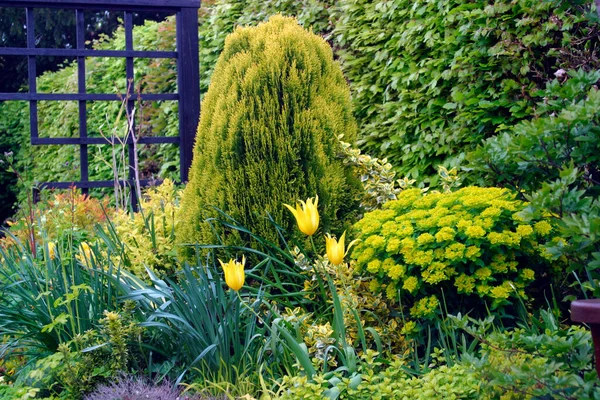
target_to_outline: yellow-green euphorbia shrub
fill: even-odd
[[[510,304],[518,297],[527,299],[529,294],[527,290],[534,280],[549,272],[549,255],[540,244],[554,240],[552,224],[546,219],[525,223],[518,213],[526,207],[525,202],[516,199],[515,194],[506,189],[467,187],[455,192],[425,194],[419,189],[404,190],[396,200],[387,202],[382,209],[368,213],[354,226],[357,238],[361,239],[351,255],[355,260],[355,273],[371,278],[371,289],[375,292],[383,291],[394,306],[402,305],[404,314],[414,319],[431,318],[440,312],[443,302],[450,313],[477,310],[485,314],[485,306],[481,299],[492,309]]]

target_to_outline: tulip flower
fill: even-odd
[[[295,209],[289,205],[284,204],[292,213],[296,219],[299,228],[305,235],[312,236],[318,228],[319,222],[319,215],[317,207],[318,203],[318,196],[316,196],[313,205],[312,198],[309,198],[306,202],[300,201],[302,208],[297,203]]]
[[[347,250],[345,247],[345,236],[346,232],[344,231],[338,242],[335,238],[331,237],[329,233],[325,236],[327,257],[332,264],[337,266],[342,263],[344,258],[347,254],[350,249],[356,242],[356,239],[349,244]]]
[[[224,271],[225,277],[225,281],[228,286],[235,291],[239,291],[242,287],[244,283],[245,279],[245,274],[244,270],[245,262],[245,256],[243,256],[241,263],[235,260],[231,259],[228,263],[223,263],[219,258],[219,261]]]
[[[56,244],[53,242],[48,242],[47,247],[48,245],[48,253],[50,260],[54,260],[56,257]]]
[[[83,263],[87,264],[89,260],[91,260],[93,256],[92,250],[88,243],[86,242],[82,242],[79,247],[79,254],[75,257],[78,259]]]

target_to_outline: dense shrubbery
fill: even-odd
[[[374,2],[366,0],[341,1],[335,27],[335,37],[341,48],[342,65],[352,87],[357,115],[366,148],[387,155],[402,173],[414,177],[432,176],[438,163],[459,164],[467,152],[472,149],[484,138],[505,130],[516,122],[531,117],[535,104],[531,97],[554,77],[554,73],[561,68],[568,70],[579,68],[593,69],[600,67],[598,60],[594,54],[598,47],[597,24],[587,21],[583,5],[575,6],[572,2],[523,0],[498,2],[450,0],[437,2],[417,1]]]
[[[384,362],[373,353],[364,354],[355,379],[349,379],[345,373],[323,374],[310,380],[302,376],[284,377],[281,399],[321,399],[325,398],[358,399],[432,399],[436,398],[491,399],[561,398],[572,399],[600,399],[600,390],[597,377],[591,363],[593,348],[590,333],[578,327],[562,329],[552,314],[543,310],[539,320],[526,327],[502,332],[493,330],[491,317],[479,322],[465,317],[452,318],[451,325],[472,336],[482,346],[479,354],[463,349],[457,358],[445,356],[443,349],[435,349],[423,374],[411,374],[405,360]]]
[[[463,399],[481,399],[480,383],[477,376],[463,366],[457,365],[451,367],[445,366],[440,366],[417,378],[404,370],[405,364],[399,360],[386,365],[372,356],[365,359],[361,372],[360,378],[354,381],[347,379],[342,375],[327,379],[323,376],[316,377],[313,382],[302,376],[284,378],[282,400],[292,400],[300,398],[310,400],[330,399],[334,398],[363,400],[378,399],[407,399],[426,400],[445,397]]]
[[[108,206],[108,199],[99,200],[82,194],[77,189],[71,189],[67,191],[55,192],[47,199],[37,204],[33,210],[28,210],[26,206],[8,223],[12,235],[22,243],[26,244],[34,249],[36,245],[43,243],[42,239],[58,242],[72,239],[77,242],[92,238],[94,225],[103,222],[112,215],[112,210]],[[13,242],[12,236],[8,236],[0,239],[0,246]]]
[[[329,1],[250,0],[240,1],[218,0],[202,9],[199,20],[201,93],[207,90],[217,59],[224,46],[226,36],[237,26],[258,23],[277,13],[296,16],[300,24],[327,38],[334,47],[351,86],[355,111],[365,148],[377,155],[388,157],[402,176],[420,177],[419,181],[435,180],[437,164],[457,165],[483,139],[504,131],[517,122],[529,119],[535,112],[537,91],[545,86],[559,70],[598,69],[600,65],[594,54],[598,46],[597,23],[592,20],[589,0],[580,5],[558,0],[539,2],[529,0],[495,3],[448,0],[441,3],[377,2],[359,0]],[[67,180],[77,176],[77,155],[73,148],[42,147],[19,155],[23,168],[28,165],[37,180],[60,176]],[[165,60],[150,64],[136,63],[136,78],[144,77],[146,89],[172,90],[174,83],[170,78],[174,71]],[[139,38],[140,48],[167,47],[173,44],[174,27],[173,20],[136,28],[134,38]],[[141,158],[151,158],[141,168],[150,176],[170,176],[176,168],[175,147],[166,145],[150,149]],[[157,107],[146,107],[144,121],[150,132],[163,133],[176,127],[177,109],[167,102]],[[0,113],[7,116],[3,130],[26,141],[28,126],[26,104],[8,102],[0,106]],[[116,81],[123,90],[125,82],[115,74],[123,69],[115,59],[104,59],[88,67],[99,72],[90,77],[101,91],[112,92]],[[107,127],[114,123],[117,113],[116,107],[97,102],[91,105],[91,132],[103,124]],[[75,84],[72,66],[62,71],[42,77],[39,84],[51,91],[60,91]],[[63,126],[76,127],[76,113],[63,113],[55,109],[48,109],[52,123],[58,114],[63,116]],[[110,167],[102,162],[92,162],[93,175],[107,179]],[[113,39],[102,42],[99,47],[119,47],[124,39],[120,30]],[[56,162],[46,164],[42,155],[57,153]],[[162,158],[168,161],[159,172],[155,161]],[[32,154],[37,155],[35,165],[28,164]],[[54,127],[44,125],[52,137]]]
[[[543,214],[551,215],[556,222],[559,236],[563,239],[548,246],[548,251],[555,259],[566,257],[569,262],[569,272],[575,272],[570,281],[587,281],[577,290],[589,291],[596,297],[600,295],[597,275],[595,271],[600,265],[600,239],[596,234],[600,226],[600,117],[600,91],[596,88],[600,78],[600,71],[589,73],[580,70],[571,72],[549,83],[544,91],[539,92],[535,119],[518,124],[505,133],[487,141],[472,155],[470,166],[484,176],[487,183],[507,186],[523,192],[530,202],[524,214],[524,218],[536,218]]]
[[[143,366],[144,360],[139,348],[142,338],[142,329],[137,321],[131,315],[136,304],[130,301],[121,313],[104,311],[104,317],[98,323],[97,328],[88,330],[69,341],[61,343],[58,347],[56,352],[36,362],[35,367],[29,372],[27,381],[31,385],[39,388],[50,389],[54,392],[61,392],[62,397],[78,398],[83,394],[92,390],[100,383],[109,381],[120,374],[128,373]]]
[[[219,239],[225,244],[245,244],[250,237],[239,237],[239,232],[226,232],[206,220],[219,215],[211,206],[223,211],[238,223],[267,240],[277,242],[278,234],[264,216],[265,210],[279,226],[290,233],[293,222],[287,212],[280,207],[282,203],[294,204],[297,200],[318,194],[323,227],[338,232],[355,217],[360,184],[350,169],[337,156],[341,149],[337,136],[342,135],[352,142],[356,134],[356,126],[351,111],[350,94],[339,66],[334,63],[330,47],[320,38],[302,29],[293,19],[277,16],[255,28],[239,28],[230,36],[220,57],[208,93],[204,99],[189,181],[183,194],[177,242],[184,245],[218,243]]]
[[[590,334],[581,328],[561,328],[552,314],[545,312],[526,315],[521,328],[510,331],[499,330],[492,317],[482,321],[460,317],[449,320],[438,314],[430,317],[438,332],[437,348],[430,352],[431,336],[424,347],[416,347],[407,330],[415,329],[388,306],[381,293],[373,293],[367,280],[355,275],[355,263],[335,265],[324,257],[311,258],[301,249],[269,255],[260,264],[248,267],[247,273],[262,289],[246,287],[239,297],[228,291],[211,263],[190,267],[183,265],[176,279],[161,280],[151,275],[149,285],[126,271],[119,271],[120,259],[131,251],[108,224],[113,236],[103,228],[95,234],[98,243],[83,256],[76,243],[51,250],[46,242],[35,259],[28,255],[28,250],[7,242],[2,261],[6,273],[0,276],[3,323],[0,332],[14,338],[13,346],[35,346],[46,350],[37,356],[48,355],[22,376],[17,386],[0,384],[0,392],[10,396],[54,393],[57,398],[76,398],[99,382],[117,380],[118,373],[145,370],[191,381],[190,389],[216,394],[237,387],[237,393],[257,395],[261,390],[255,381],[270,382],[274,378],[283,378],[282,384],[261,387],[274,398],[382,398],[404,396],[424,399],[451,394],[464,398],[522,398],[514,393],[541,396],[559,393],[572,398],[595,398],[598,394],[597,381],[590,363],[592,351]],[[508,255],[539,251],[532,237],[549,233],[546,224],[533,225],[531,233],[515,214],[524,204],[502,189],[466,188],[453,193],[422,194],[420,188],[398,192],[398,199],[387,202],[382,210],[369,213],[357,226],[373,226],[373,216],[392,211],[415,220],[415,231],[428,229],[426,223],[435,220],[421,214],[447,207],[457,219],[455,241],[479,246],[482,263],[503,251]],[[294,260],[291,264],[306,280],[303,303],[291,296],[282,299],[280,283],[263,279],[262,272],[268,264],[287,265],[290,257]],[[467,238],[468,229],[490,217],[498,240],[510,239],[511,243],[490,245],[491,236]],[[128,304],[122,319],[117,312],[93,317],[104,306],[117,311],[116,297],[136,301]],[[150,193],[151,204],[168,195],[172,188],[168,183]],[[461,301],[451,287],[444,290],[448,307]],[[489,265],[524,272],[522,265],[492,261]],[[495,273],[489,280],[512,274],[511,280],[519,287],[520,272]],[[52,283],[73,280],[71,286],[58,285],[45,292],[46,273]],[[425,249],[427,240],[414,232],[415,243]],[[140,340],[154,351],[148,355],[144,346],[133,345]],[[131,222],[143,219],[142,212],[133,215]],[[321,304],[324,298],[332,298],[331,305]],[[284,310],[286,302],[298,308]],[[523,285],[524,294],[531,294],[528,286]],[[109,256],[120,248],[120,257]],[[452,268],[470,268],[459,263]],[[144,327],[143,336],[138,335],[140,325]],[[410,210],[399,212],[402,204]]]
[[[180,194],[171,180],[167,179],[159,187],[148,189],[139,204],[140,211],[132,214],[127,210],[120,210],[116,212],[112,219],[115,233],[125,247],[123,253],[123,268],[141,277],[146,276],[146,268],[150,269],[153,273],[159,276],[174,276],[176,268],[175,233],[177,225],[176,214],[179,209],[179,200]]]
[[[300,24],[306,28],[311,28],[315,34],[325,35],[330,32],[333,27],[333,23],[330,19],[331,8],[336,3],[331,0],[303,0],[299,1],[291,0],[243,0],[239,1],[217,0],[210,6],[202,10],[199,23],[201,89],[201,93],[206,93],[218,58],[224,47],[226,37],[238,26],[254,25],[267,20],[273,15],[279,13],[285,16],[295,16]]]
[[[546,220],[524,222],[519,213],[527,206],[506,189],[467,187],[452,193],[423,194],[420,189],[404,190],[396,200],[387,202],[382,209],[368,213],[354,227],[361,242],[354,249],[352,256],[356,261],[356,272],[371,278],[371,290],[384,291],[393,304],[401,304],[393,307],[412,319],[432,319],[442,313],[470,312],[474,315],[485,315],[487,311],[515,303],[515,299],[526,298],[531,292],[526,290],[534,280],[550,272],[546,259],[551,257],[541,245],[553,241],[552,225]],[[403,328],[408,333],[418,326],[412,321]],[[484,307],[480,299],[487,303],[489,308]]]
[[[215,63],[225,32],[238,23],[261,21],[276,9],[299,14],[320,33],[338,29],[333,42],[352,38],[343,60],[346,69],[377,69],[384,58],[409,64],[388,64],[376,75],[354,82],[362,125],[370,135],[381,124],[381,144],[399,125],[438,132],[454,129],[432,158],[426,137],[420,154],[410,153],[399,170],[431,174],[431,166],[448,155],[458,161],[467,146],[498,128],[506,133],[485,142],[469,159],[477,182],[514,189],[468,187],[456,190],[465,177],[455,169],[438,168],[443,193],[410,188],[425,181],[400,178],[387,159],[372,158],[342,141],[355,139],[347,91],[324,43],[281,16],[257,28],[242,28],[233,35],[215,71],[197,144],[215,150],[197,172],[205,181],[183,206],[197,211],[206,186],[221,194],[207,202],[219,206],[210,222],[225,238],[225,246],[213,236],[203,241],[203,257],[177,259],[173,234],[190,219],[190,211],[178,211],[178,193],[170,181],[144,194],[139,211],[106,210],[107,204],[70,191],[35,206],[29,202],[0,243],[0,398],[80,399],[103,382],[92,398],[122,395],[177,396],[165,382],[183,383],[191,396],[310,399],[432,398],[445,397],[495,399],[545,398],[600,399],[600,383],[591,364],[593,348],[588,330],[567,325],[563,295],[573,293],[568,273],[586,290],[598,295],[598,162],[598,72],[557,71],[557,79],[538,92],[557,65],[575,66],[593,52],[598,39],[577,42],[591,33],[589,24],[558,2],[539,4],[524,0],[490,5],[445,0],[436,4],[351,0],[335,2],[271,0],[264,2],[218,0],[201,17],[208,66]],[[140,66],[148,92],[172,87],[167,65]],[[307,201],[308,217],[295,214],[301,230],[312,237],[299,236],[283,203],[319,195],[319,210]],[[172,37],[172,21],[139,29],[141,46]],[[163,106],[148,111],[143,129],[170,129],[173,115]],[[414,121],[380,120],[409,102],[419,105]],[[350,178],[363,183],[364,191],[321,183]],[[68,130],[75,126],[64,116],[74,108],[67,104],[56,117]],[[368,213],[343,235],[341,227],[352,222],[352,211]],[[131,376],[153,380],[153,385],[131,384]],[[256,38],[251,33],[280,33],[276,39]],[[406,144],[393,138],[390,155]],[[343,202],[350,213],[329,213]],[[398,86],[381,92],[398,73]],[[447,72],[439,69],[449,60],[457,61]],[[238,246],[232,236],[247,239],[245,246]],[[224,263],[238,270],[223,275]],[[68,86],[68,72],[56,74]],[[311,160],[322,161],[310,175]],[[243,88],[248,94],[236,103],[238,93]],[[299,139],[284,146],[283,136]],[[361,32],[356,27],[367,20],[369,26]],[[109,82],[91,77],[101,87]],[[352,261],[343,262],[352,247]],[[291,163],[276,164],[287,156]],[[261,202],[251,210],[250,201]]]

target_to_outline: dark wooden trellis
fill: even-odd
[[[189,167],[191,163],[194,138],[198,121],[200,104],[199,93],[198,13],[200,0],[36,0],[0,1],[0,7],[17,7],[26,9],[27,46],[22,48],[0,47],[0,55],[26,56],[28,60],[28,93],[0,93],[0,100],[24,100],[29,102],[31,145],[78,145],[80,150],[80,180],[72,182],[40,182],[36,188],[47,188],[62,189],[76,186],[86,193],[90,188],[113,187],[114,181],[90,181],[88,167],[88,145],[111,144],[111,139],[88,137],[86,104],[90,101],[121,101],[127,94],[88,94],[85,86],[85,57],[120,57],[126,59],[126,77],[128,82],[134,82],[134,58],[172,58],[177,60],[177,93],[156,93],[140,95],[144,101],[178,100],[179,120],[179,137],[140,137],[137,144],[179,143],[180,153],[180,175],[182,183],[187,181]],[[133,13],[148,11],[176,15],[176,51],[135,51],[133,45]],[[47,48],[36,48],[34,13],[35,8],[74,9],[76,18],[76,47],[71,49]],[[125,50],[104,50],[86,49],[84,12],[93,10],[124,11]],[[77,61],[78,73],[78,94],[38,93],[36,82],[36,57],[43,56],[75,57]],[[38,127],[38,102],[47,100],[62,101],[78,101],[79,119],[79,138],[50,138],[40,137]],[[119,184],[134,186],[134,152],[133,139],[129,138],[119,138],[128,142],[129,180]],[[127,106],[130,112],[138,99],[138,93],[129,93]],[[136,208],[137,201],[134,190],[130,190],[132,205]],[[150,184],[149,180],[140,180],[141,187]]]

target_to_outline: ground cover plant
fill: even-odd
[[[123,208],[118,192],[106,200],[82,195],[75,190],[50,193],[41,204],[25,203],[0,240],[0,399],[188,398],[193,399],[532,399],[600,399],[600,383],[594,367],[592,338],[587,327],[570,323],[568,310],[571,297],[597,295],[597,85],[599,77],[592,60],[579,71],[567,71],[507,114],[502,111],[513,91],[498,93],[493,85],[470,70],[469,82],[500,102],[493,109],[505,119],[504,133],[483,143],[468,159],[476,178],[468,178],[464,169],[439,167],[435,156],[418,166],[419,174],[436,175],[430,182],[405,176],[407,166],[391,163],[404,157],[379,158],[358,148],[349,89],[326,41],[280,14],[255,27],[238,28],[226,41],[213,29],[214,50],[223,45],[204,101],[190,182],[184,190],[168,180],[143,192],[137,210]],[[459,51],[473,45],[471,28],[494,15],[522,33],[533,31],[529,48],[514,50],[529,66],[548,68],[535,48],[545,40],[533,28],[541,19],[510,21],[509,15],[539,15],[548,6],[521,1],[485,7],[478,2],[453,8],[447,3],[404,6],[404,2],[365,2],[345,0],[336,5],[320,2],[221,2],[202,16],[218,26],[263,20],[278,7],[301,15],[301,21],[315,23],[315,31],[346,35],[339,24],[374,18],[372,6],[381,12],[376,30],[410,17],[414,24],[397,24],[408,37],[433,20],[433,10],[450,6],[445,23],[463,24],[466,37],[455,37]],[[456,98],[456,109],[435,106],[435,94],[424,93],[433,106],[418,118],[448,119],[448,126],[474,127],[491,123],[475,102],[459,120],[448,117],[469,108]],[[562,25],[545,27],[565,45],[565,34],[592,28],[573,9],[554,8]],[[355,56],[362,39],[382,49],[397,38],[382,37],[373,37],[350,39],[342,65]],[[496,54],[488,66],[491,79],[509,66],[504,54]],[[447,139],[451,156],[464,151],[462,139]],[[440,38],[433,34],[420,40],[422,51]],[[378,111],[397,110],[405,118],[400,103],[390,102]],[[491,30],[476,43],[484,47],[497,31]],[[203,223],[207,235],[189,234]],[[372,67],[357,63],[368,77]],[[422,157],[410,149],[406,160]],[[363,119],[363,137],[372,137]]]

